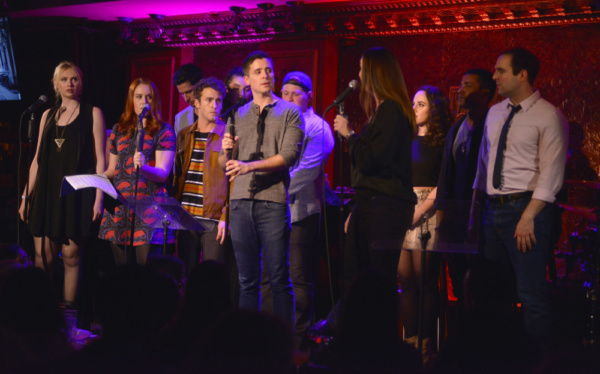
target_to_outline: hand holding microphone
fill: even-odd
[[[338,132],[338,134],[342,136],[347,139],[349,135],[350,135],[354,132],[350,130],[349,122],[347,116],[338,114],[335,119],[334,122],[334,130]]]
[[[326,110],[325,113],[335,106],[338,106],[340,110],[334,121],[334,130],[338,132],[339,135],[347,139],[351,135],[355,132],[350,129],[347,117],[344,114],[343,103],[346,97],[358,87],[358,80],[352,80],[348,85],[348,87],[341,93],[338,96],[333,102]]]
[[[233,152],[236,147],[237,147],[237,143],[238,137],[234,137],[233,135],[229,133],[225,133],[222,142],[222,147],[227,155],[227,159],[230,160],[232,159]]]
[[[232,160],[234,151],[237,146],[237,142],[239,138],[235,134],[235,126],[229,124],[223,138],[222,142],[222,146],[227,156],[227,160]]]
[[[136,168],[142,168],[145,163],[145,157],[143,153],[141,152],[137,152],[134,154],[133,163]]]

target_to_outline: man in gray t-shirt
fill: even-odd
[[[264,261],[273,293],[274,313],[292,327],[294,320],[294,295],[289,273],[289,251],[290,217],[288,205],[289,167],[295,163],[300,154],[304,133],[303,117],[298,107],[273,95],[274,77],[272,59],[263,51],[254,51],[243,62],[244,80],[251,88],[253,100],[240,108],[228,125],[223,141],[219,162],[232,182],[230,209],[231,237],[239,271],[240,291],[240,308],[259,309],[260,299],[261,257]]]

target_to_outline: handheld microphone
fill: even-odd
[[[36,110],[39,106],[47,102],[47,96],[43,95],[41,95],[35,102],[26,109],[26,112],[32,112]]]
[[[335,106],[340,105],[349,94],[355,90],[358,86],[358,81],[356,80],[352,80],[348,85],[348,86],[343,92],[339,94],[330,106],[326,109],[324,113],[328,112],[329,110]]]
[[[235,125],[232,123],[230,123],[227,127],[226,132],[230,134],[234,140],[235,138]],[[233,159],[233,150],[231,149],[227,149],[226,152],[227,159],[229,160]]]

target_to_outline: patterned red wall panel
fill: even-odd
[[[524,46],[538,55],[541,61],[541,69],[535,84],[545,98],[560,108],[571,124],[571,143],[572,155],[567,170],[567,179],[597,179],[600,169],[600,68],[600,49],[589,41],[600,40],[600,28],[596,25],[558,26],[488,31],[364,38],[360,39],[341,39],[339,45],[336,93],[346,87],[349,81],[358,77],[359,59],[363,52],[370,47],[381,46],[388,48],[396,55],[403,70],[410,96],[422,84],[436,85],[446,92],[450,92],[450,87],[459,85],[463,71],[473,67],[488,68],[491,72],[499,54],[505,49],[516,46]],[[207,72],[213,70],[221,76],[237,61],[241,62],[248,53],[257,48],[256,44],[235,46],[199,47],[195,49],[195,61]],[[360,107],[357,93],[346,98],[346,112],[357,130],[361,129],[366,119]],[[300,43],[311,43],[307,40],[287,43],[289,49]],[[267,49],[269,45],[287,45],[284,42],[262,44]],[[326,75],[335,74],[325,70]],[[319,104],[326,105],[330,102],[326,101]]]
[[[595,48],[591,41],[600,39],[600,29],[595,25],[578,25],[566,27],[549,27],[514,29],[492,31],[438,34],[362,39],[349,45],[342,43],[340,50],[340,63],[338,84],[341,88],[351,79],[357,76],[358,62],[362,53],[368,48],[380,45],[391,50],[397,57],[403,70],[410,96],[422,84],[436,85],[448,93],[450,87],[459,84],[463,71],[475,67],[489,68],[491,72],[499,54],[505,49],[516,46],[523,46],[533,51],[541,59],[541,69],[535,84],[545,98],[560,108],[573,126],[581,126],[583,142],[582,148],[597,176],[600,172],[600,68],[600,48]],[[348,101],[356,104],[348,112],[352,120],[360,127],[366,120],[359,107],[357,97],[351,97]]]
[[[541,70],[535,82],[543,97],[556,105],[570,122],[570,156],[566,170],[566,180],[597,180],[600,173],[600,68],[600,50],[592,41],[600,39],[600,28],[596,25],[574,25],[576,26],[511,29],[493,31],[471,32],[363,39],[350,44],[342,43],[340,49],[340,63],[338,86],[342,87],[348,80],[357,76],[358,62],[362,53],[369,47],[382,46],[391,50],[397,57],[403,70],[410,96],[423,84],[436,85],[448,93],[451,87],[459,84],[463,72],[470,68],[481,67],[492,71],[498,55],[507,48],[521,46],[529,49],[541,59]],[[569,204],[588,206],[596,204],[596,191],[573,184],[567,184]],[[575,231],[584,231],[589,221],[568,211],[564,216],[563,237],[559,242],[562,248],[568,247],[567,235]],[[349,97],[348,102],[356,103],[347,111],[352,121],[360,128],[366,119],[358,106],[357,97]]]
[[[199,47],[195,48],[194,53],[194,63],[202,69],[205,77],[213,76],[219,79],[225,79],[228,71],[237,66],[241,66],[243,61],[249,53],[260,48],[258,44],[242,44],[240,45],[227,45],[221,46]]]

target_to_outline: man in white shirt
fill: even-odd
[[[173,125],[174,130],[176,134],[181,130],[195,123],[198,117],[194,108],[194,99],[193,88],[203,77],[202,71],[195,65],[189,62],[188,64],[182,65],[175,73],[172,81],[178,91],[189,105],[188,107],[176,114]]]
[[[494,76],[498,89],[498,93],[507,99],[491,107],[487,115],[480,151],[477,173],[474,184],[474,200],[483,203],[482,224],[482,249],[484,257],[500,262],[515,278],[517,295],[523,306],[525,329],[546,349],[551,339],[551,323],[550,298],[545,280],[548,257],[552,210],[551,206],[563,182],[568,136],[568,124],[560,111],[541,97],[539,92],[532,87],[539,69],[539,59],[530,52],[522,48],[513,48],[502,53],[496,62]]]
[[[295,104],[301,109],[305,124],[305,133],[300,158],[289,168],[290,174],[289,199],[292,227],[290,235],[290,273],[295,296],[296,317],[294,334],[294,347],[298,349],[305,331],[312,319],[314,307],[314,295],[317,271],[321,210],[323,191],[323,169],[332,150],[335,142],[331,126],[322,118],[315,113],[311,105],[313,95],[311,78],[303,72],[295,71],[289,73],[284,77],[282,85],[282,99]],[[268,309],[272,308],[272,295],[267,273],[263,270],[262,292],[262,307]]]

